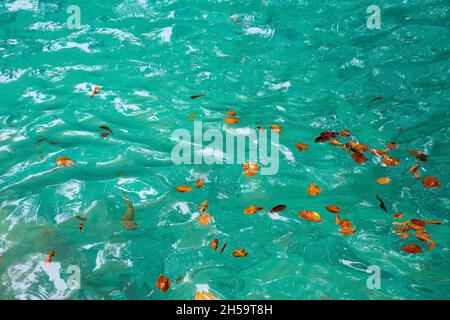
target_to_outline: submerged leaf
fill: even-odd
[[[382,184],[387,184],[391,182],[390,178],[384,177],[380,178],[379,177],[376,181],[377,183]]]
[[[50,250],[48,254],[46,255],[45,260],[46,263],[51,263],[53,258],[55,255],[55,250],[51,249],[53,250]]]
[[[359,163],[363,163],[367,161],[368,159],[365,155],[361,153],[355,152],[354,154],[353,152],[352,158],[355,162]]]
[[[245,214],[253,214],[258,211],[264,209],[261,207],[252,205],[248,207],[242,212]]]
[[[431,188],[431,189],[435,188],[439,188],[441,185],[440,181],[435,177],[430,176],[426,176],[422,181],[422,184],[427,188]]]
[[[427,249],[427,250],[431,250],[435,247],[436,243],[433,239],[430,244]]]
[[[176,191],[181,192],[181,193],[188,192],[192,191],[192,188],[188,186],[177,186],[176,189]]]
[[[387,144],[387,149],[390,150],[394,148],[397,148],[399,146],[396,142],[392,142]]]
[[[410,244],[402,246],[402,250],[408,253],[413,254],[417,253],[421,253],[423,252],[421,248],[416,244]]]
[[[201,188],[203,186],[204,182],[204,181],[201,177],[200,180],[199,178],[195,184],[197,188]]]
[[[387,208],[386,208],[384,203],[382,199],[380,198],[378,194],[377,193],[376,198],[380,203],[380,206],[383,210],[387,212]]]
[[[308,194],[315,196],[320,194],[322,190],[315,184],[313,183],[311,183],[308,188],[307,191]]]
[[[193,99],[197,99],[197,98],[205,96],[204,94],[196,94],[198,95],[194,95],[189,98]]]
[[[220,241],[216,238],[214,238],[213,240],[212,238],[211,244],[210,244],[213,249],[216,250],[217,250],[219,242]]]
[[[282,211],[286,208],[286,205],[278,205],[274,207],[270,210],[270,213],[274,213]]]
[[[156,282],[156,285],[158,289],[166,293],[167,293],[168,289],[170,288],[171,284],[169,279],[163,275],[160,275]]]
[[[236,257],[244,257],[248,255],[248,251],[247,253],[244,249],[237,249],[233,251],[233,256]]]
[[[85,221],[87,221],[87,218],[83,217],[79,215],[78,215],[74,218],[78,218],[77,219],[84,222]]]
[[[227,241],[222,247],[220,253],[221,255],[223,253],[227,245]]]
[[[322,220],[319,214],[320,213],[318,213],[314,211],[305,210],[299,212],[300,217],[301,217],[307,220],[315,222],[321,222]]]
[[[416,151],[412,149],[408,149],[407,151],[412,155],[418,159],[418,160],[423,161],[427,161],[427,156],[421,151]]]
[[[243,164],[244,172],[245,175],[250,177],[256,175],[258,171],[258,164],[256,163],[248,162]]]
[[[302,151],[307,150],[310,148],[306,145],[301,143],[296,143],[296,144],[297,149],[301,152]]]
[[[67,157],[59,157],[55,160],[58,166],[64,167],[73,165],[73,161],[71,160]]]
[[[400,161],[400,160],[396,158],[390,157],[388,155],[384,154],[382,157],[382,161],[384,165],[389,166],[394,166],[399,165]]]
[[[324,142],[334,138],[339,135],[339,133],[330,131],[325,131],[321,133],[319,137],[318,137],[314,140],[316,143],[320,142]]]
[[[340,208],[334,205],[328,205],[324,207],[330,212],[333,213],[338,213],[340,212]]]

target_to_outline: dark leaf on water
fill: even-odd
[[[387,210],[383,201],[379,196],[377,193],[376,198],[380,203],[380,206],[383,210],[387,212]]]

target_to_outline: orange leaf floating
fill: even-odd
[[[340,224],[341,228],[340,233],[345,235],[349,235],[355,233],[355,229],[353,228],[351,223],[349,220],[345,219],[340,222]]]
[[[210,214],[204,214],[200,216],[199,221],[201,225],[205,225],[209,224],[210,220],[211,222],[211,218]]]
[[[333,145],[342,146],[344,145],[339,141],[335,139],[332,140],[331,139],[329,143]]]
[[[91,98],[95,95],[99,93],[101,91],[101,87],[96,85],[97,86],[94,86],[92,91],[89,96]]]
[[[271,130],[272,130],[277,133],[280,133],[281,131],[281,126],[279,125],[270,125]]]
[[[203,292],[198,290],[195,295],[194,300],[219,300],[212,294],[214,293],[208,292]]]
[[[232,117],[230,118],[224,117],[223,119],[226,123],[230,124],[234,124],[240,121],[240,119],[236,117]]]
[[[64,167],[73,165],[73,161],[71,160],[67,157],[59,157],[55,160],[58,166]]]
[[[346,137],[349,137],[350,135],[350,131],[346,129],[345,129],[341,131],[340,130],[339,135]]]
[[[422,230],[421,231],[417,231],[416,234],[416,238],[421,241],[425,242],[429,242],[431,240],[431,236],[427,233]]]
[[[396,234],[402,238],[407,238],[411,236],[409,233],[398,233]]]
[[[258,164],[256,163],[248,162],[243,164],[244,172],[245,175],[250,177],[256,175],[258,171]]]
[[[314,211],[305,210],[299,212],[300,217],[301,217],[307,220],[315,222],[321,222],[322,220],[319,214],[320,213],[318,213]]]
[[[222,247],[220,253],[221,255],[223,253],[227,245],[227,241]]]
[[[419,219],[411,219],[410,223],[407,225],[412,229],[413,229],[417,231],[423,230],[425,227],[425,222]]]
[[[306,145],[301,143],[296,143],[296,145],[297,149],[301,152],[302,151],[308,150],[310,148]]]
[[[423,221],[427,224],[441,224],[444,222],[437,220],[425,220]]]
[[[428,176],[422,180],[422,184],[427,188],[439,188],[441,184],[439,180],[436,177]]]
[[[401,219],[403,217],[403,213],[402,212],[398,212],[394,214],[393,217],[395,219]]]
[[[349,149],[356,153],[360,153],[367,152],[369,149],[370,148],[366,145],[358,143],[353,141],[349,141],[348,144]]]
[[[384,177],[380,178],[379,177],[376,181],[377,183],[382,184],[387,184],[391,182],[390,178]]]
[[[355,152],[354,154],[353,152],[352,158],[355,162],[359,163],[363,163],[367,161],[368,159],[365,155],[361,153]]]
[[[261,207],[252,205],[248,207],[242,212],[245,214],[253,214],[258,211],[264,209]]]
[[[328,205],[324,207],[330,212],[333,213],[338,213],[340,212],[340,208],[334,205]]]
[[[215,250],[217,250],[219,242],[220,241],[216,238],[213,238],[215,239],[212,239],[211,243],[211,247]]]
[[[402,250],[408,253],[412,254],[421,253],[423,252],[421,248],[416,244],[410,244],[402,246]]]
[[[195,184],[197,188],[201,188],[203,186],[204,182],[205,181],[201,178],[197,180],[196,184]]]
[[[387,212],[387,208],[386,208],[384,203],[382,199],[380,198],[378,194],[377,193],[376,198],[379,202],[380,203],[380,207],[385,211]]]
[[[195,99],[205,96],[204,94],[197,94],[199,95],[194,95],[190,97],[191,99]]]
[[[53,258],[55,255],[55,250],[51,249],[53,250],[50,250],[48,254],[46,255],[45,260],[46,263],[51,263]]]
[[[208,204],[209,204],[207,200],[203,201],[200,205],[200,207],[199,211],[201,214],[205,212],[207,210],[208,206]]]
[[[282,211],[286,208],[286,205],[278,205],[274,207],[270,210],[270,213],[274,213]]]
[[[248,255],[248,251],[247,253],[244,249],[237,249],[233,251],[233,256],[236,257],[244,257]]]
[[[397,227],[393,229],[397,232],[406,232],[410,230],[410,228],[408,227]]]
[[[317,137],[314,141],[317,143],[321,142],[325,142],[329,140],[334,138],[339,135],[339,133],[330,131],[325,131],[321,133],[319,137]]]
[[[85,224],[81,223],[80,222],[79,227],[80,232],[84,231],[83,230],[84,225]]]
[[[171,284],[169,279],[163,275],[160,275],[156,282],[156,285],[158,289],[166,293],[167,293],[168,289],[170,288]]]
[[[197,117],[197,114],[191,114],[188,118],[188,120],[192,120]]]
[[[176,191],[181,192],[181,193],[188,192],[192,191],[192,188],[188,186],[177,186],[176,189]]]
[[[307,191],[308,194],[315,196],[320,194],[322,190],[315,184],[313,183],[311,183],[308,188]]]
[[[400,160],[396,158],[390,157],[388,155],[384,154],[382,157],[382,161],[384,165],[389,166],[394,166],[399,165],[400,161]]]
[[[390,150],[394,148],[397,148],[399,145],[397,143],[393,142],[387,144],[387,149]]]
[[[179,283],[184,277],[185,275],[184,274],[180,276],[175,280],[175,283]]]
[[[234,117],[236,114],[236,112],[232,110],[228,110],[226,113],[231,117]]]
[[[388,150],[379,150],[371,149],[370,152],[375,155],[378,156],[380,156],[388,153],[390,151]]]
[[[431,250],[435,247],[436,243],[433,239],[430,244],[427,249],[427,250]]]
[[[412,155],[418,159],[418,160],[423,161],[427,161],[427,156],[421,151],[416,151],[412,149],[408,149],[407,151]]]
[[[419,164],[416,164],[411,167],[410,168],[407,172],[409,174],[410,174],[416,171],[420,166]]]

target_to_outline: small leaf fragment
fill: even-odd
[[[264,209],[261,207],[252,205],[248,207],[242,212],[245,214],[253,214],[258,211]]]
[[[171,284],[169,279],[163,275],[160,275],[156,282],[156,285],[158,289],[166,293],[167,293],[169,288],[170,288]]]
[[[270,213],[274,213],[282,211],[288,206],[285,205],[278,205],[274,207],[270,210],[269,214]]]
[[[299,212],[300,217],[301,217],[307,220],[315,222],[321,222],[322,220],[319,214],[320,213],[318,213],[314,211],[305,210]]]
[[[176,189],[176,191],[183,193],[192,191],[192,188],[188,186],[177,186]]]
[[[311,183],[307,189],[307,193],[310,195],[311,195],[315,196],[320,194],[322,190],[315,184],[313,183]]]
[[[248,251],[247,253],[244,249],[237,249],[233,251],[233,256],[236,257],[244,257],[248,255]]]

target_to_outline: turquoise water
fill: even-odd
[[[448,1],[377,1],[381,9],[381,30],[369,30],[366,25],[368,1],[186,1],[56,1],[10,0],[0,2],[0,171],[0,299],[192,299],[199,288],[224,299],[360,299],[450,299],[449,153],[450,53],[450,6]],[[248,177],[242,174],[242,165],[173,165],[170,155],[176,142],[170,139],[172,131],[181,128],[192,130],[193,122],[187,119],[194,112],[206,128],[228,129],[222,118],[231,107],[241,120],[233,129],[281,124],[280,170],[276,175]],[[379,158],[367,153],[368,161],[358,165],[345,151],[326,143],[313,143],[321,131],[349,129],[354,139],[378,150],[394,140],[400,146],[389,153],[401,161],[399,166],[382,167]],[[404,244],[416,243],[426,250],[426,245],[413,237],[404,239],[394,235],[392,215],[399,210],[405,214],[401,221],[412,218],[442,220],[444,224],[425,227],[437,244],[433,250],[413,255],[400,250]],[[420,170],[422,176],[436,176],[442,184],[439,189],[427,189],[405,171],[417,161],[406,149],[423,150],[429,157]],[[339,205],[342,217],[350,220],[357,231],[352,235],[342,235],[325,205]],[[127,207],[121,194],[124,190],[135,206],[136,231],[125,230],[119,222]],[[66,8],[75,3],[81,9],[81,30],[66,28]],[[366,284],[370,264],[381,268],[381,289],[370,290]],[[208,199],[212,222],[204,227],[198,223],[199,203]],[[79,266],[81,273],[81,290],[67,286],[70,265]],[[187,193],[175,192],[177,185],[192,185],[202,176],[206,181],[203,188]],[[316,223],[299,218],[298,210],[318,211],[324,222]],[[161,273],[170,278],[173,284],[167,293],[157,290],[155,282]],[[223,255],[211,249],[209,243],[213,237],[228,243]],[[75,165],[56,169],[56,157],[68,156]],[[312,181],[322,189],[320,196],[312,197],[305,191]],[[251,204],[265,208],[251,216],[241,212]],[[241,259],[232,256],[233,249],[244,248],[249,254]],[[44,264],[45,255],[54,248],[56,254],[50,266]],[[106,138],[100,136],[102,124],[110,127],[114,133]],[[278,203],[288,207],[275,215],[267,212]],[[101,92],[90,100],[91,85],[101,85]],[[376,193],[385,201],[388,212],[379,209]],[[393,182],[382,186],[374,180],[388,176]],[[309,150],[299,152],[294,145],[299,142],[309,145]],[[81,233],[76,215],[87,217]],[[185,278],[175,285],[175,279],[183,274]],[[198,94],[206,95],[194,100],[189,97]]]

